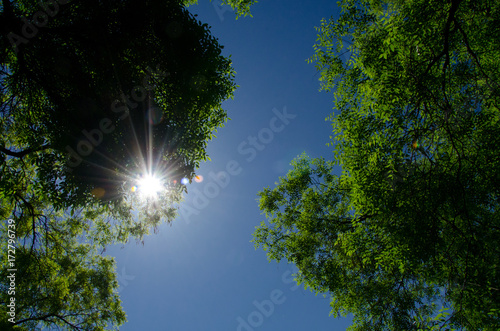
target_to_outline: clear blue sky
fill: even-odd
[[[262,248],[256,250],[250,241],[255,227],[264,219],[257,206],[257,192],[268,186],[273,187],[279,176],[285,175],[293,158],[304,151],[313,156],[332,157],[332,148],[327,146],[332,125],[324,120],[332,112],[333,96],[319,91],[318,75],[313,65],[304,61],[312,55],[317,32],[314,27],[319,25],[321,18],[338,14],[336,1],[263,0],[252,8],[253,17],[236,19],[233,12],[217,5],[218,1],[199,0],[200,4],[189,8],[202,22],[210,24],[213,33],[225,47],[224,53],[231,56],[237,73],[236,81],[239,86],[234,99],[223,103],[231,119],[209,145],[208,151],[212,161],[202,165],[198,173],[204,177],[203,182],[189,185],[189,192],[182,206],[185,212],[170,225],[161,226],[158,233],[146,237],[144,246],[135,243],[109,248],[107,253],[116,257],[121,299],[129,320],[120,330],[232,330],[242,331],[259,330],[345,330],[350,323],[350,318],[336,319],[330,316],[329,300],[297,286],[292,280],[293,264],[269,262]]]

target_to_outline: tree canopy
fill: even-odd
[[[353,330],[412,330],[435,329],[496,330],[500,327],[500,170],[500,98],[498,77],[500,73],[500,5],[493,1],[406,1],[346,0],[340,2],[342,10],[339,18],[324,19],[321,23],[314,56],[309,60],[315,63],[321,74],[322,89],[334,94],[335,111],[328,119],[332,121],[334,156],[332,160],[310,159],[304,154],[292,162],[293,169],[277,183],[274,189],[267,188],[260,192],[260,207],[267,219],[254,232],[255,245],[264,247],[271,261],[285,259],[299,267],[298,280],[315,292],[330,294],[333,315],[354,314]]]
[[[206,145],[229,118],[221,103],[232,96],[236,86],[230,58],[222,56],[222,47],[207,27],[184,8],[189,1],[96,0],[84,1],[17,1],[3,0],[0,5],[0,131],[0,197],[2,218],[11,220],[13,228],[1,227],[2,238],[7,238],[14,229],[16,237],[17,293],[16,328],[25,329],[56,325],[77,330],[96,330],[118,326],[126,320],[116,291],[117,285],[113,260],[100,255],[107,245],[135,238],[139,240],[162,222],[172,222],[179,204],[187,190],[184,182],[192,179],[201,161],[207,160]],[[1,324],[9,325],[6,305],[9,301],[7,270],[7,242],[2,240],[2,265]],[[152,195],[140,195],[139,179],[154,176],[161,180],[160,189]]]
[[[256,3],[259,1],[253,0],[221,0],[221,4],[224,5],[229,5],[235,11],[236,15],[236,19],[237,19],[242,16],[252,16],[250,8]],[[198,0],[186,0],[183,2],[187,5],[190,5],[198,3]]]
[[[2,131],[1,152],[5,161],[5,172],[11,168],[14,173],[20,164],[36,164],[36,177],[23,179],[19,172],[7,182],[9,196],[16,196],[16,190],[24,181],[34,179],[56,208],[77,208],[86,206],[99,198],[102,205],[121,211],[120,217],[130,216],[126,197],[138,176],[154,172],[168,178],[164,183],[169,193],[162,212],[149,219],[149,226],[158,224],[159,217],[171,221],[175,213],[171,205],[179,200],[185,188],[181,183],[182,178],[192,178],[200,162],[207,159],[205,148],[215,131],[227,121],[227,114],[221,107],[221,101],[231,97],[235,87],[233,80],[234,72],[229,59],[221,55],[222,47],[210,33],[208,26],[198,21],[177,1],[97,1],[74,2],[38,7],[29,1],[12,2],[4,1],[2,16],[5,20],[2,37]],[[29,39],[28,28],[21,25],[23,16],[34,19],[25,23],[39,32]],[[43,24],[36,21],[44,7],[46,20]],[[23,160],[15,166],[9,167],[17,159]]]

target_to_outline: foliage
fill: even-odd
[[[211,33],[208,25],[198,21],[184,6],[189,1],[125,0],[53,1],[3,0],[0,5],[0,214],[3,220],[12,219],[16,225],[17,303],[16,329],[32,329],[57,326],[77,330],[100,330],[121,325],[126,320],[116,291],[117,285],[113,259],[101,256],[107,245],[135,238],[139,240],[164,221],[170,222],[175,218],[178,205],[187,189],[180,179],[192,179],[201,161],[209,160],[206,150],[207,144],[229,118],[220,103],[234,95],[234,73],[230,59],[221,55],[222,47]],[[136,192],[137,179],[150,173],[163,180],[163,190],[156,195],[144,197]],[[4,304],[9,300],[6,290],[7,249],[2,249],[2,316],[0,320],[2,327],[13,326],[6,319]],[[0,237],[7,238],[7,228],[1,228]]]
[[[56,210],[41,189],[36,190],[29,186],[22,196],[19,192],[14,193],[14,202],[2,197],[1,202],[3,219],[11,218],[0,229],[2,251],[1,256],[2,266],[0,286],[1,290],[0,301],[2,303],[0,324],[5,328],[14,326],[14,329],[27,330],[58,326],[64,329],[81,330],[102,330],[123,324],[126,319],[117,292],[118,285],[114,268],[115,264],[112,258],[102,256],[100,250],[102,246],[114,240],[109,225],[105,220],[91,214],[91,210],[70,211]],[[16,310],[15,323],[10,323],[7,304],[15,297]],[[15,266],[14,294],[8,277]],[[15,238],[15,244],[8,247],[7,238]],[[14,206],[13,214],[10,214],[9,203]],[[14,258],[14,267],[8,262]]]
[[[500,5],[492,1],[363,1],[347,0],[341,2],[342,12],[338,19],[323,20],[311,62],[315,62],[321,73],[322,89],[334,93],[336,112],[330,116],[333,127],[334,161],[312,160],[303,155],[293,162],[293,170],[278,182],[276,188],[260,191],[260,207],[270,222],[261,224],[254,234],[254,242],[267,250],[270,260],[286,259],[299,267],[298,279],[315,292],[330,292],[333,315],[354,313],[353,330],[395,330],[440,329],[495,330],[500,327],[500,320],[494,312],[500,308],[500,219],[499,215],[500,191],[500,97],[497,78],[500,73]],[[334,165],[342,166],[341,175],[334,175]]]
[[[102,330],[123,324],[126,319],[117,293],[118,283],[116,279],[114,259],[96,253],[95,247],[88,243],[81,243],[79,239],[82,231],[77,219],[69,217],[62,219],[53,213],[46,212],[44,216],[33,220],[40,229],[32,229],[18,238],[18,247],[15,252],[15,259],[17,268],[15,280],[16,315],[14,324],[7,321],[7,305],[10,301],[8,272],[7,268],[2,268],[0,286],[2,290],[0,299],[2,303],[1,314],[4,325],[19,326],[21,330],[33,330],[43,327],[59,327],[64,329],[83,330]],[[7,260],[7,244],[2,246],[2,262]]]
[[[236,19],[237,19],[242,16],[248,16],[252,17],[252,15],[250,11],[250,7],[259,1],[253,0],[221,0],[222,5],[230,5],[232,9],[236,11]],[[184,0],[184,4],[188,5],[197,4],[199,0]],[[212,1],[214,0],[209,0]]]
[[[121,1],[103,2],[96,0],[83,2],[75,1],[59,6],[58,13],[49,19],[32,39],[12,45],[12,30],[22,36],[23,29],[15,24],[22,16],[35,17],[40,8],[32,1],[4,2],[3,18],[12,25],[3,25],[2,46],[2,99],[1,110],[3,171],[11,173],[8,184],[11,201],[14,193],[13,188],[29,181],[41,188],[56,208],[78,208],[97,203],[120,218],[132,219],[130,190],[137,178],[148,173],[155,173],[167,178],[164,203],[158,204],[160,212],[142,220],[143,228],[158,226],[160,219],[171,221],[175,215],[174,204],[181,200],[185,187],[180,184],[182,177],[192,178],[200,162],[208,159],[205,150],[208,141],[214,137],[214,132],[228,120],[227,114],[221,107],[221,102],[232,96],[234,71],[229,60],[221,55],[221,47],[205,25],[196,20],[178,1]],[[23,168],[27,162],[36,166],[34,177],[25,177]]]

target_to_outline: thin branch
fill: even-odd
[[[51,148],[51,146],[49,145],[44,145],[38,148],[31,148],[18,152],[13,151],[9,150],[4,147],[0,147],[0,152],[2,152],[10,156],[16,157],[18,158],[22,158],[28,154],[44,150]]]
[[[444,47],[442,51],[436,56],[434,58],[428,65],[423,75],[427,74],[433,65],[444,56],[446,55],[445,62],[443,66],[443,70],[448,66],[449,62],[449,35],[453,33],[457,30],[456,24],[454,28],[451,32],[450,29],[451,23],[455,21],[454,16],[457,10],[459,5],[462,0],[456,0],[458,1],[453,1],[449,13],[447,21],[445,25],[444,32]]]
[[[445,25],[444,34],[444,48],[443,52],[445,52],[446,58],[445,62],[443,66],[443,71],[449,64],[449,41],[450,29],[451,23],[455,21],[454,15],[458,9],[459,5],[462,0],[456,0],[452,2],[452,4],[447,21]],[[455,26],[454,30],[450,32],[452,32],[456,31],[457,27]]]
[[[495,85],[498,85],[495,81],[490,78],[483,70],[478,58],[476,54],[472,49],[468,40],[467,36],[465,32],[459,24],[459,23],[455,21],[455,25],[462,35],[468,52],[472,57],[473,58],[482,74],[487,78],[489,79],[485,81],[492,80]],[[496,90],[490,86],[489,86],[492,91]]]
[[[78,330],[83,330],[83,328],[77,326],[71,323],[61,316],[59,315],[53,315],[56,317],[60,319],[72,327],[73,329]]]

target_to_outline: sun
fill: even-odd
[[[147,197],[151,197],[156,196],[159,192],[163,190],[164,188],[160,179],[153,175],[146,175],[141,178],[140,178],[138,182],[137,189],[140,193],[141,194]]]

